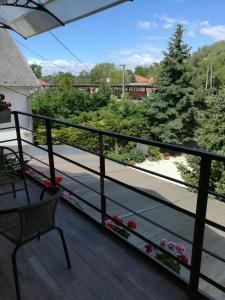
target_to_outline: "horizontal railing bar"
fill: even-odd
[[[205,248],[203,248],[203,252],[204,252],[213,257],[225,263],[225,259],[219,255],[215,253],[214,253],[211,251]]]
[[[200,278],[201,278],[212,285],[225,293],[225,287],[220,284],[216,282],[212,279],[202,273],[200,273]]]
[[[17,139],[10,139],[8,140],[0,141],[0,143],[4,143],[8,142],[17,141]]]
[[[37,132],[37,131],[27,128],[26,128],[22,126],[20,126],[20,130],[21,129],[34,133],[38,134],[42,134]]]
[[[107,196],[105,196],[108,200],[114,203],[119,206],[135,215],[148,222],[149,223],[153,224],[154,226],[158,227],[171,234],[185,241],[190,244],[192,244],[192,242],[184,237],[161,225],[153,221],[152,221],[138,213],[120,203],[119,203],[115,200]],[[85,184],[82,183],[75,179],[71,176],[55,168],[56,171],[64,175],[85,187],[98,194],[98,195],[102,195],[97,191],[90,187]],[[46,163],[45,163],[38,159],[25,152],[23,153],[47,166],[50,166]]]
[[[92,127],[75,124],[70,122],[66,122],[61,120],[57,120],[53,118],[45,117],[40,115],[32,114],[27,113],[18,111],[13,111],[12,114],[17,113],[21,115],[29,116],[35,118],[46,120],[46,119],[54,123],[60,124],[92,132],[121,139],[152,146],[154,146],[177,152],[179,152],[184,153],[201,157],[206,157],[212,160],[215,160],[225,162],[225,156],[223,155],[195,149],[189,148],[182,146],[165,143],[155,141],[151,140],[147,140],[143,138],[136,137],[124,135],[114,132],[104,131],[106,130],[100,130]]]
[[[175,236],[192,245],[192,241],[182,236],[167,228],[159,224],[158,223],[151,220],[146,217],[141,215],[140,213],[136,212],[122,204],[117,202],[117,201],[107,196],[105,196],[108,200],[123,208],[128,211],[135,215],[159,228],[160,228],[169,233]]]
[[[188,187],[198,190],[198,186],[193,184],[187,183],[182,181],[165,175],[149,170],[133,165],[126,163],[123,162],[109,157],[105,156],[105,159],[107,159],[123,165],[128,167],[142,171],[149,174],[154,175],[161,178],[167,179],[167,180],[175,182]]]
[[[60,173],[65,176],[76,182],[85,187],[98,194],[99,196],[100,194],[101,193],[96,190],[83,183],[71,176],[60,170],[56,168],[54,169],[59,173]],[[49,167],[49,164],[48,164],[25,152],[24,153],[24,154],[41,163]]]
[[[6,127],[0,128],[0,132],[2,130],[15,129],[15,126],[10,126],[12,127]]]
[[[214,196],[221,199],[218,200],[224,203],[225,203],[225,195],[223,195],[211,190],[208,191],[209,194]]]
[[[87,152],[91,154],[99,156],[100,155],[96,152],[82,147],[80,146],[75,145],[77,146],[75,146],[67,142],[66,143],[63,139],[57,138],[52,138],[53,142],[54,140],[59,141],[68,146],[72,147],[76,149],[83,150],[81,151]]]
[[[100,172],[97,171],[86,166],[72,160],[59,154],[55,152],[53,152],[54,155],[64,160],[66,160],[66,161],[76,165],[86,170],[99,176],[100,176]]]
[[[0,195],[1,196],[13,193],[13,191],[10,191],[2,193]],[[23,191],[25,188],[19,188],[21,189],[16,189],[15,192]]]
[[[21,141],[22,141],[31,145],[34,147],[39,148],[39,149],[44,151],[47,152],[48,152],[47,148],[44,148],[40,146],[29,141],[22,138],[21,137]]]
[[[89,206],[96,210],[100,213],[101,213],[101,210],[92,204],[88,202],[88,201],[84,199],[80,196],[68,189],[64,186],[59,184],[56,184],[59,186],[69,193],[76,197],[83,202]],[[45,175],[44,175],[40,172],[31,166],[28,166],[31,168],[35,171],[40,174],[47,179],[50,180],[50,178]],[[43,183],[37,180],[34,176],[27,174],[27,175],[32,177],[33,179],[37,181],[41,184],[43,185]],[[66,200],[65,197],[64,199]]]
[[[89,202],[80,196],[70,190],[64,186],[60,184],[56,184],[59,186],[69,193],[76,197],[80,200],[86,204],[100,213],[101,213],[101,209],[100,209]],[[66,200],[65,197],[64,199]]]
[[[72,160],[55,152],[53,152],[54,155],[64,160],[68,161],[68,162],[76,165],[82,168],[99,176],[100,176],[100,173],[99,172],[88,167]],[[20,139],[23,141],[31,145],[47,152],[48,152],[48,150],[35,144],[23,139]]]
[[[27,166],[40,175],[49,180],[51,179],[46,175],[34,168],[33,166],[27,165]],[[28,175],[30,174],[28,173],[24,172]],[[33,179],[33,176],[32,177]]]
[[[69,143],[60,138],[55,138],[55,137],[53,138],[52,136],[52,140],[55,141],[59,141],[66,145],[74,148],[77,149],[90,153],[94,155],[98,155],[99,157],[99,154],[98,153],[88,149],[76,145],[76,146]],[[25,127],[20,126],[20,128],[21,128],[30,132],[34,133],[38,135],[42,135],[42,133],[38,133],[37,131],[25,128]],[[54,147],[54,144],[53,145]]]
[[[212,227],[219,229],[221,231],[225,232],[225,227],[224,226],[214,222],[215,221],[212,221],[208,219],[206,219],[205,222],[206,224]]]
[[[163,200],[153,195],[136,188],[118,180],[111,177],[107,175],[105,175],[105,178],[115,183],[131,190],[135,192],[153,200],[178,211],[182,213],[191,217],[195,218],[195,214],[191,212],[177,206],[165,200]]]

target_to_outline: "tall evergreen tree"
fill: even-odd
[[[202,91],[195,87],[194,80],[193,81],[194,74],[189,63],[191,54],[188,45],[183,42],[183,26],[178,24],[174,34],[169,42],[168,51],[164,53],[164,58],[161,63],[157,86],[157,91],[152,96],[151,106],[150,111],[151,123],[153,123],[152,132],[154,139],[172,143],[182,143],[193,138],[196,121],[195,119],[197,111],[202,105]]]

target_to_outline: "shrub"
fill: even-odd
[[[112,152],[108,152],[108,155],[106,155],[110,158],[120,161],[124,163],[128,163],[129,161],[129,154],[127,153],[123,153],[119,154],[121,153]]]
[[[152,146],[149,146],[148,151],[148,153],[152,160],[158,161],[162,159],[162,154],[160,150],[160,148]]]
[[[140,163],[144,161],[145,160],[145,156],[143,152],[140,149],[134,148],[130,150],[129,155],[129,160],[133,161],[137,163]]]

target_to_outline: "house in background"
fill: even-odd
[[[11,102],[12,105],[11,110],[16,110],[29,113],[31,110],[31,101],[30,97],[40,85],[37,80],[32,70],[27,62],[21,53],[16,44],[12,38],[7,30],[0,30],[0,93],[5,95],[6,100]],[[16,137],[16,133],[14,129],[10,129],[6,130],[0,130],[0,141],[13,139]],[[32,128],[32,120],[29,118],[24,116],[20,116],[20,124],[24,127],[30,129]],[[23,138],[27,140],[32,141],[32,133],[21,129],[21,134]],[[6,123],[0,124],[0,128],[8,127],[14,126],[14,122],[13,117],[11,123]]]
[[[151,77],[147,78],[139,75],[135,75],[135,79],[136,83],[141,84],[154,84],[156,83],[156,79],[155,77]]]

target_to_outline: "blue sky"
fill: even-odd
[[[89,69],[96,63],[105,62],[112,62],[119,66],[121,64],[126,64],[130,69],[138,65],[148,65],[156,61],[162,60],[162,50],[166,50],[168,40],[171,36],[177,23],[182,23],[185,28],[184,40],[195,50],[199,47],[220,40],[225,39],[225,0],[135,0],[132,2],[128,2],[113,8],[54,30],[53,33],[80,58]],[[13,32],[14,37],[25,46],[30,48],[46,58],[47,61],[42,60],[19,45],[23,53],[29,62],[35,62],[41,64],[43,67],[44,74],[51,73],[55,71],[70,71],[75,74],[80,72],[85,67],[77,61],[56,42],[49,33],[45,33],[26,41]]]

